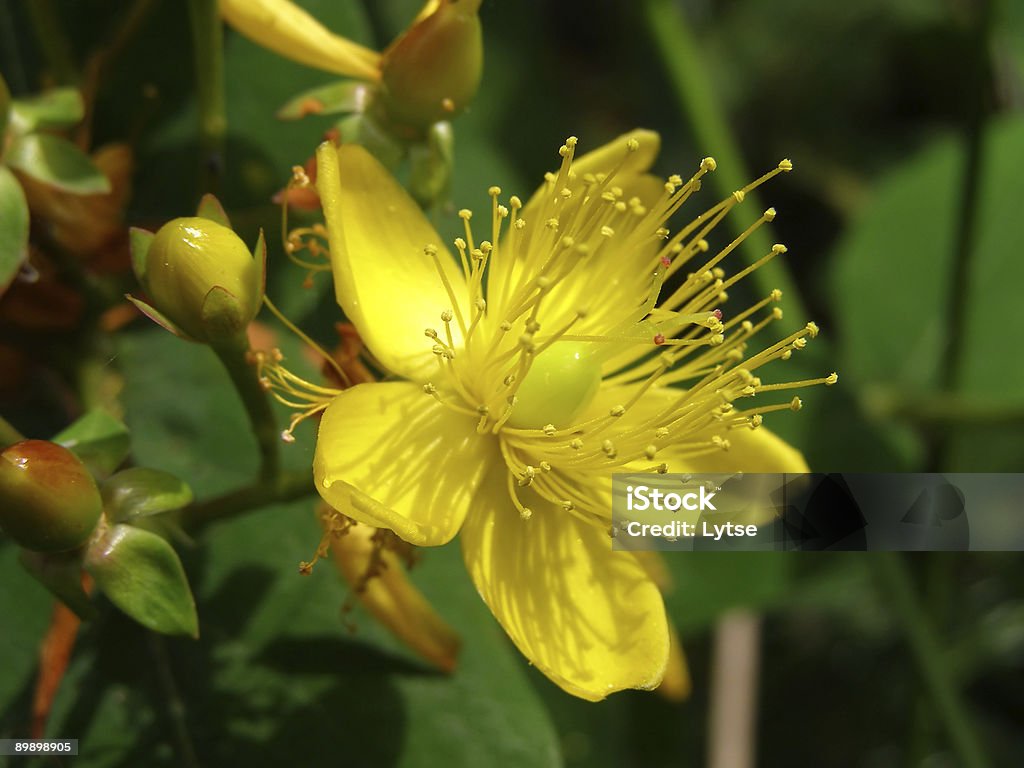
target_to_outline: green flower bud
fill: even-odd
[[[188,217],[173,220],[164,225],[151,240],[142,261],[139,277],[158,313],[192,339],[206,343],[230,340],[240,336],[259,310],[262,298],[262,265],[255,259],[241,239],[228,227],[206,218]]]
[[[41,552],[61,552],[81,546],[88,540],[100,517],[102,506],[101,496],[95,482],[83,463],[66,448],[48,441],[24,440],[0,451],[0,528],[24,548]]]
[[[382,75],[380,97],[388,121],[422,130],[435,122],[449,119],[463,110],[476,94],[481,78],[483,62],[483,50],[481,26],[477,13],[481,0],[442,0],[434,13],[416,22],[384,52],[381,67]]]

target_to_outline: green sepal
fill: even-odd
[[[193,493],[186,483],[173,475],[162,471],[149,468],[131,468],[117,473],[106,480],[100,487],[107,518],[115,523],[130,522],[138,518],[147,517],[182,508],[193,501]]]
[[[368,114],[355,114],[340,121],[337,125],[342,143],[358,144],[364,147],[379,161],[386,167],[393,171],[398,168],[405,155],[405,145],[384,129]]]
[[[196,216],[210,220],[228,228],[232,228],[228,215],[220,202],[213,194],[208,193],[203,195],[197,207]]]
[[[53,437],[52,441],[61,445],[76,455],[88,468],[92,474],[104,477],[114,471],[126,458],[130,449],[130,435],[126,426],[119,420],[102,409],[95,409],[86,413],[65,429]]]
[[[359,81],[343,80],[316,87],[303,92],[291,99],[276,112],[276,118],[283,120],[296,120],[311,115],[324,115],[363,112],[369,101],[372,86]]]
[[[21,187],[16,178],[6,167],[0,165],[0,297],[15,278],[28,255],[29,215],[28,205]]]
[[[410,167],[409,190],[412,195],[421,206],[429,207],[444,199],[450,187],[453,165],[453,133],[449,122],[440,122],[431,126],[426,141],[411,145],[409,152]]]
[[[8,165],[43,183],[73,194],[105,194],[111,191],[110,181],[95,165],[89,157],[67,140],[48,134],[31,134],[17,137],[12,142],[4,159]]]
[[[168,635],[182,634],[198,638],[198,619],[194,600],[183,568],[177,554],[168,542],[156,534],[130,525],[120,524],[110,528],[91,542],[85,557],[85,569],[95,579],[96,585],[119,609],[149,629]]]
[[[11,102],[11,122],[18,133],[27,133],[41,129],[57,129],[70,127],[80,122],[84,116],[84,104],[81,94],[77,89],[69,87],[59,87],[28,98],[16,99]]]
[[[144,283],[146,268],[146,259],[149,248],[155,236],[153,232],[137,227],[131,227],[129,231],[129,241],[132,266],[135,274],[140,283]]]
[[[173,334],[189,341],[196,341],[183,330],[164,315],[147,303],[126,293],[125,298],[129,300],[141,312],[147,317],[161,327]]]
[[[81,619],[86,620],[92,619],[96,613],[95,607],[82,587],[82,560],[80,552],[46,554],[22,550],[19,556],[19,562],[26,571]]]
[[[263,230],[261,228],[259,232],[258,238],[252,253],[256,265],[257,273],[257,288],[260,298],[261,305],[266,289],[267,249]]]
[[[221,286],[213,286],[205,296],[201,310],[202,323],[206,333],[206,339],[212,343],[236,339],[245,332],[244,310],[236,296]]]

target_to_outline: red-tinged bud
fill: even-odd
[[[415,23],[385,51],[381,64],[381,97],[388,121],[421,129],[443,120],[447,120],[461,112],[475,96],[480,82],[483,64],[483,48],[481,27],[478,15],[480,0],[440,0],[434,12]]]
[[[73,549],[84,544],[96,526],[102,510],[101,496],[94,480],[82,462],[71,452],[58,444],[40,440],[26,440],[10,446],[0,453],[0,528],[19,544],[27,549],[42,552],[58,552]]]

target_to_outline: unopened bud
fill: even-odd
[[[228,227],[206,218],[188,217],[169,221],[153,237],[143,258],[135,261],[141,267],[139,277],[156,310],[185,334],[196,341],[211,343],[239,336],[259,311],[262,299],[262,255],[258,252],[255,258],[240,238]]]
[[[416,128],[424,128],[439,121],[447,120],[461,112],[476,95],[482,73],[483,51],[481,27],[478,15],[480,0],[441,0],[434,12],[414,24],[384,52],[381,64],[381,98],[388,120]]]
[[[58,444],[41,440],[25,440],[10,446],[0,453],[0,528],[21,546],[39,552],[60,552],[76,548],[85,543],[96,526],[102,510],[101,496],[95,482],[83,463],[71,452]]]

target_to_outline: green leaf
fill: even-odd
[[[18,133],[27,133],[41,129],[55,129],[71,127],[81,121],[84,115],[84,105],[81,95],[77,89],[69,87],[53,89],[32,97],[12,100],[11,121]]]
[[[334,82],[307,90],[291,99],[277,111],[276,118],[283,120],[295,120],[311,115],[324,115],[361,112],[366,108],[371,91],[370,86],[363,82],[347,80]]]
[[[83,620],[92,619],[96,614],[96,610],[82,586],[82,562],[79,553],[61,553],[47,554],[22,550],[19,561],[26,571]]]
[[[120,421],[102,409],[95,409],[85,414],[68,427],[52,438],[56,442],[75,453],[89,468],[96,475],[105,476],[114,471],[127,457],[130,446],[130,437],[127,427]]]
[[[198,619],[194,600],[182,565],[174,549],[161,536],[124,524],[113,526],[90,545],[85,558],[85,568],[94,578],[97,586],[119,608],[145,627],[164,634],[183,634],[198,638]]]
[[[74,194],[92,194],[109,193],[111,189],[109,181],[86,154],[66,140],[50,134],[31,134],[16,138],[12,143],[5,158],[6,163],[41,182]]]
[[[193,500],[192,491],[186,483],[169,473],[154,469],[137,467],[121,471],[107,479],[101,486],[105,512],[110,519],[116,522],[128,522],[135,518],[151,516],[182,508]]]
[[[1020,313],[1019,287],[1024,281],[1024,217],[1019,216],[1019,169],[1024,163],[1024,120],[1017,118],[994,123],[987,132],[968,284],[951,286],[955,234],[965,158],[961,141],[948,138],[936,141],[891,171],[880,183],[871,204],[864,210],[837,251],[832,293],[846,342],[846,359],[840,366],[845,381],[908,397],[941,390],[941,365],[948,341],[945,334],[951,295],[967,293],[963,352],[956,392],[972,400],[1019,409],[1024,402],[1024,356],[1008,353],[1007,342],[1024,336],[1024,314]],[[997,427],[959,430],[954,436],[955,449],[951,464],[961,471],[1016,471],[1015,436]]]
[[[29,217],[28,207],[22,189],[14,175],[5,166],[0,166],[0,297],[4,293],[18,272],[28,255]]]

